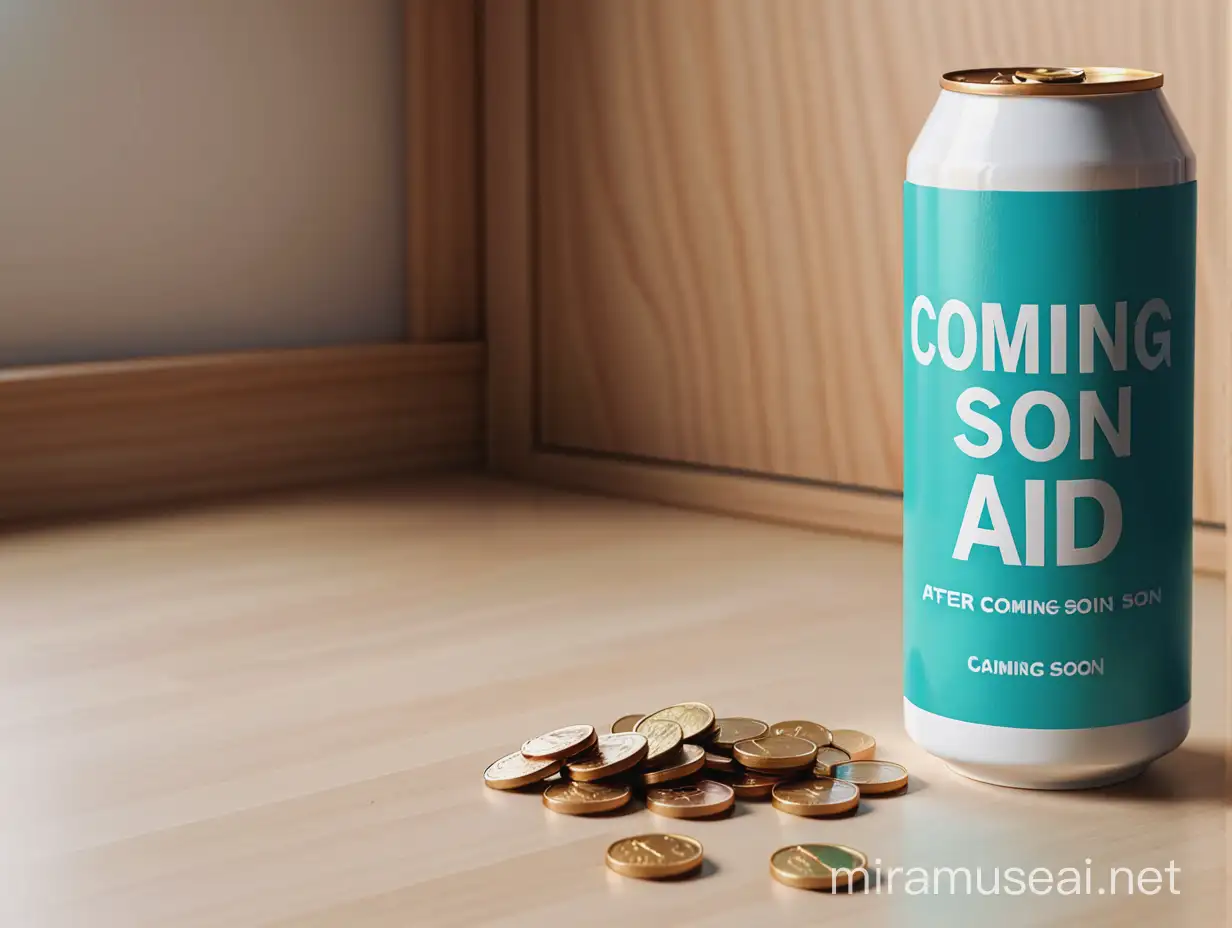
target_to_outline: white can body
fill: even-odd
[[[1078,96],[993,96],[944,90],[909,156],[907,182],[923,187],[973,191],[1111,191],[1180,185],[1196,180],[1195,157],[1160,90]],[[915,741],[963,776],[1000,785],[1025,788],[1064,789],[1100,786],[1130,778],[1184,741],[1189,727],[1189,703],[1159,715],[1126,723],[1084,728],[1015,727],[971,722],[927,710],[912,702],[910,691],[904,699],[906,730]],[[936,539],[952,547],[952,539]]]
[[[922,186],[966,190],[1057,191],[1129,189],[1182,184],[1196,179],[1196,159],[1161,90],[1105,95],[1058,97],[998,97],[943,91],[909,155],[906,180]]]

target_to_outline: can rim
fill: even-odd
[[[964,69],[945,73],[940,80],[942,89],[960,93],[999,96],[1080,96],[1117,94],[1155,90],[1164,86],[1164,75],[1160,72],[1130,68],[1095,66],[1065,67],[1026,65],[1013,67]]]

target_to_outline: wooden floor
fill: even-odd
[[[0,926],[294,926],[321,928],[459,925],[997,925],[1148,923],[1207,927],[1226,924],[1225,674],[1222,582],[1200,578],[1196,598],[1194,730],[1189,743],[1132,785],[1095,793],[1053,795],[995,789],[959,780],[908,742],[901,727],[899,550],[894,546],[465,478],[400,489],[302,497],[26,533],[0,540]],[[579,721],[605,726],[619,716],[689,699],[707,700],[722,714],[807,718],[875,733],[883,756],[910,766],[914,788],[904,797],[867,802],[856,817],[817,824],[746,804],[729,820],[675,825],[704,842],[710,863],[698,880],[660,885],[624,880],[604,870],[603,850],[614,838],[674,826],[645,812],[586,820],[547,813],[536,795],[496,793],[480,782],[485,764],[544,729]],[[900,876],[892,893],[839,899],[791,890],[770,881],[767,857],[780,845],[806,840],[847,842],[890,867],[1080,867],[1092,859],[1091,896],[908,896]],[[1180,895],[1097,895],[1111,866],[1164,868],[1175,860]]]

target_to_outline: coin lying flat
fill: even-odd
[[[616,733],[633,732],[637,723],[645,716],[641,712],[629,715],[625,715],[618,719],[612,724],[610,729],[611,733]]]
[[[694,784],[654,787],[646,791],[646,807],[650,811],[666,817],[686,819],[716,816],[732,808],[735,797],[733,789],[728,785],[711,780],[701,780]]]
[[[648,744],[648,754],[645,761],[648,766],[655,766],[669,759],[683,742],[683,731],[678,723],[667,719],[641,720],[638,724],[636,732],[646,737]]]
[[[715,715],[713,709],[706,704],[695,702],[687,702],[668,707],[652,713],[638,723],[634,730],[645,734],[642,726],[651,720],[665,719],[676,722],[682,728],[684,741],[692,743],[699,743],[709,737],[713,731],[715,723]]]
[[[519,751],[508,755],[492,763],[484,772],[484,784],[490,788],[501,790],[517,789],[544,780],[561,770],[561,762],[557,760],[535,760],[527,758]]]
[[[806,817],[822,817],[842,814],[857,808],[861,794],[854,783],[827,777],[804,780],[776,785],[772,791],[772,803],[775,808],[786,813]]]
[[[647,834],[622,839],[609,846],[606,853],[606,863],[609,869],[623,876],[641,879],[662,879],[680,876],[697,870],[703,862],[703,849],[701,843],[691,837],[669,834]]]
[[[741,799],[763,799],[771,796],[773,788],[781,783],[785,782],[784,778],[759,773],[747,770],[742,770],[734,777],[726,781],[732,788],[736,796]]]
[[[718,754],[707,751],[705,755],[704,767],[709,770],[721,773],[736,773],[738,766],[733,758],[720,754]]]
[[[843,750],[854,760],[863,760],[870,759],[874,756],[876,748],[876,742],[873,737],[865,733],[853,730],[837,729],[831,732],[833,745]]]
[[[554,812],[572,815],[584,815],[613,811],[626,805],[633,796],[630,786],[570,781],[551,785],[543,794],[543,805]]]
[[[766,735],[760,737],[739,742],[734,745],[733,752],[735,759],[744,766],[753,770],[771,772],[787,770],[795,770],[813,766],[819,747],[809,740],[787,735]]]
[[[908,784],[908,772],[904,767],[898,764],[885,761],[861,760],[835,765],[832,772],[833,777],[851,782],[857,786],[862,795],[875,795],[896,792],[905,788]]]
[[[569,760],[566,765],[570,779],[581,781],[593,781],[616,775],[632,768],[645,759],[648,752],[648,742],[643,735],[631,732],[600,735],[592,749]]]
[[[771,856],[770,865],[771,874],[779,882],[795,888],[815,890],[832,890],[860,882],[866,877],[868,860],[862,852],[842,845],[804,844],[781,848]]]
[[[682,744],[675,755],[663,765],[641,773],[641,782],[647,786],[665,783],[689,777],[703,768],[706,754],[702,747],[691,744]]]
[[[804,720],[791,720],[770,725],[769,734],[786,735],[803,738],[812,742],[820,748],[830,745],[832,737],[830,730],[817,723]]]
[[[769,726],[764,722],[755,719],[742,717],[718,718],[715,724],[715,729],[707,748],[714,753],[730,755],[735,743],[761,736],[768,733]]]
[[[536,759],[565,759],[592,748],[598,739],[595,730],[591,725],[574,725],[552,731],[529,740],[522,745],[521,752],[526,757]]]
[[[813,772],[818,776],[832,776],[832,769],[834,765],[850,761],[851,757],[844,750],[831,745],[819,749]]]

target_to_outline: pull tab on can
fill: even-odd
[[[1041,66],[1025,64],[991,68],[981,68],[947,72],[941,79],[941,87],[948,91],[967,94],[1006,96],[1048,96],[1105,95],[1157,90],[1163,86],[1163,76],[1160,72],[1096,66]]]
[[[1083,68],[1067,67],[1038,67],[1015,71],[1013,79],[1015,83],[1082,83],[1086,78],[1086,72]]]

